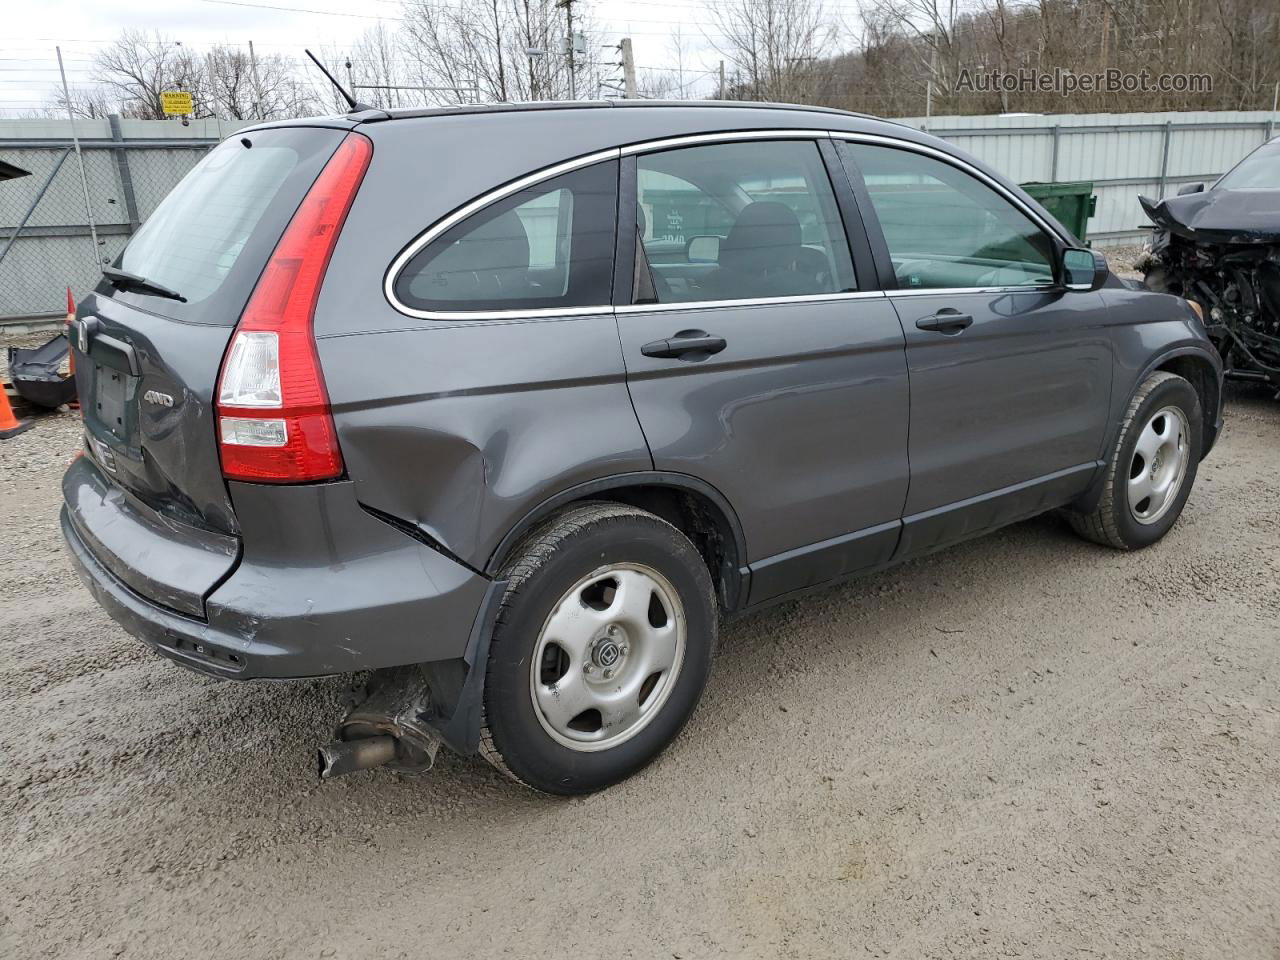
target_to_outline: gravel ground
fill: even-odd
[[[1232,392],[1225,436],[1203,468],[1183,519],[1162,544],[1130,556],[1079,542],[1056,517],[1039,518],[913,564],[728,624],[708,694],[686,733],[650,770],[603,795],[568,801],[545,799],[506,782],[481,762],[448,757],[419,779],[376,771],[318,785],[311,756],[340,713],[341,680],[243,684],[211,682],[154,657],[110,622],[78,584],[60,550],[58,477],[79,442],[76,417],[56,414],[0,448],[0,830],[0,956],[16,958],[575,957],[661,958],[966,957],[1280,957],[1280,667],[1276,619],[1280,604],[1280,406],[1261,393]]]
[[[1106,257],[1113,272],[1122,277],[1134,279],[1141,279],[1141,274],[1133,265],[1143,250],[1143,244],[1135,245],[1117,245],[1098,248]]]

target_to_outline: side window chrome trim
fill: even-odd
[[[761,140],[765,141],[784,139],[827,139],[830,133],[825,130],[803,129],[758,129],[756,130],[733,131],[676,136],[629,145],[621,148],[621,155],[627,156],[705,144]]]
[[[709,309],[731,307],[745,307],[840,301],[863,299],[884,299],[888,294],[884,291],[857,291],[848,293],[818,294],[763,298],[697,301],[687,301],[666,303],[624,304],[613,308],[616,313],[656,313],[683,310]]]
[[[1075,244],[1046,221],[1041,215],[992,177],[961,159],[941,150],[925,145],[882,135],[835,131],[829,131],[827,135],[836,140],[849,141],[906,150],[944,162],[977,179],[1010,203],[1057,242],[1069,246]]]
[[[614,312],[627,313],[714,308],[735,305],[748,306],[909,295],[975,293],[980,292],[1036,292],[1034,287],[971,288],[868,291],[746,300],[698,301],[681,303],[618,305],[605,304],[577,307],[445,312],[414,309],[399,300],[393,289],[401,271],[415,255],[449,229],[493,203],[543,181],[594,164],[633,155],[688,146],[725,142],[789,139],[829,139],[860,142],[908,150],[946,162],[988,186],[1061,244],[1071,245],[1069,240],[996,180],[961,159],[926,145],[881,135],[828,130],[784,128],[729,131],[663,138],[595,152],[536,171],[476,198],[442,218],[414,239],[391,263],[384,277],[384,294],[389,303],[401,314],[423,319],[454,321],[586,316]]]
[[[400,313],[419,318],[448,320],[467,319],[494,319],[516,316],[563,316],[612,312],[612,305],[560,308],[542,308],[493,311],[432,311],[416,309],[405,304],[397,297],[394,287],[403,269],[416,254],[452,227],[492,204],[538,183],[594,164],[618,159],[622,154],[618,147],[586,155],[536,171],[478,197],[439,220],[416,238],[393,260],[384,277],[384,294],[389,303]]]
[[[1059,289],[1050,284],[1039,285],[997,286],[975,287],[940,288],[915,287],[903,288],[887,291],[889,297],[938,295],[949,296],[968,294],[1015,293],[1034,294],[1041,294],[1054,292]]]

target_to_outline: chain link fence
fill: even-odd
[[[114,117],[99,121],[84,121],[78,124],[88,197],[87,205],[76,152],[70,136],[42,136],[70,132],[68,122],[10,121],[0,124],[0,160],[29,174],[0,182],[0,321],[62,315],[65,311],[67,286],[78,300],[98,283],[102,266],[115,260],[130,237],[176,184],[229,131],[218,126],[193,132],[168,121],[124,121]],[[161,130],[138,129],[141,124],[156,124]],[[153,132],[188,134],[158,137]],[[98,237],[95,246],[90,216]]]

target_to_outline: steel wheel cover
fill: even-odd
[[[1185,414],[1178,406],[1162,407],[1150,417],[1140,433],[1128,470],[1126,488],[1126,498],[1131,515],[1139,523],[1145,525],[1156,523],[1165,515],[1176,500],[1190,463],[1190,430]]]
[[[675,685],[684,659],[687,621],[679,596],[669,580],[655,569],[635,562],[603,565],[576,583],[558,600],[543,625],[535,647],[530,670],[530,692],[535,713],[545,731],[560,745],[589,753],[616,747],[640,733],[659,713]]]

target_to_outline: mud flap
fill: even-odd
[[[477,753],[479,746],[488,651],[497,614],[508,580],[491,581],[472,626],[463,656],[459,659],[381,669],[374,672],[355,698],[356,702],[337,730],[337,740],[350,741],[387,734],[397,739],[396,759],[388,766],[407,772],[421,772],[430,769],[441,742],[463,756]]]

